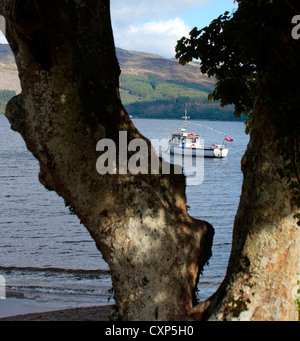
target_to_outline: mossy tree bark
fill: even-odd
[[[257,103],[254,115],[254,122],[249,145],[242,161],[244,180],[240,202],[234,225],[232,250],[226,277],[218,291],[206,303],[211,305],[206,312],[207,319],[213,320],[289,321],[298,319],[297,307],[295,303],[295,295],[300,287],[296,284],[300,268],[300,233],[295,214],[300,211],[294,201],[293,195],[287,180],[279,175],[278,170],[284,165],[282,140],[278,138],[278,130],[275,126],[268,109]],[[294,138],[286,137],[284,142],[292,149],[297,142]]]
[[[249,37],[253,51],[248,51],[256,64],[256,101],[254,105],[251,136],[247,150],[242,160],[242,168],[244,175],[244,180],[239,208],[235,219],[232,250],[226,277],[219,290],[210,300],[211,305],[207,312],[207,317],[211,319],[230,320],[298,320],[300,307],[296,305],[297,290],[299,297],[300,245],[299,208],[300,204],[300,122],[299,118],[300,102],[299,74],[300,42],[292,33],[296,29],[291,23],[300,12],[299,1],[292,0],[258,1],[241,0],[239,6],[246,16],[252,8],[256,9],[255,16],[260,16],[256,23],[256,28],[260,24],[262,28],[261,32],[253,32],[254,37]],[[252,34],[250,30],[256,18],[249,17],[250,24],[241,37]],[[240,25],[248,26],[242,20]],[[247,48],[243,45],[241,50]]]
[[[69,204],[93,237],[98,248],[109,265],[117,304],[122,320],[168,320],[188,314],[193,307],[193,294],[200,271],[211,255],[213,228],[205,222],[192,219],[186,212],[185,179],[183,175],[153,175],[149,174],[99,175],[96,169],[96,163],[100,153],[95,151],[98,141],[105,137],[119,143],[119,131],[127,131],[129,141],[135,138],[145,139],[135,128],[121,104],[118,87],[120,71],[116,56],[110,20],[109,0],[54,0],[50,1],[36,0],[1,0],[0,12],[6,19],[6,36],[15,55],[23,92],[9,102],[6,114],[11,123],[13,129],[21,133],[29,149],[40,162],[39,180],[47,189],[56,191]]]

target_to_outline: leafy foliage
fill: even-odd
[[[211,77],[217,77],[217,82],[214,91],[210,94],[209,99],[221,102],[222,107],[230,104],[234,104],[235,108],[234,114],[239,117],[242,114],[249,115],[252,110],[255,95],[254,90],[256,67],[253,61],[245,51],[239,51],[241,47],[236,34],[238,31],[237,26],[236,13],[232,18],[227,11],[225,14],[220,16],[212,22],[209,26],[199,30],[195,27],[190,33],[190,39],[183,37],[178,43],[176,49],[177,53],[175,58],[179,58],[180,63],[184,65],[189,62],[194,58],[201,60],[201,72],[206,74]]]
[[[201,61],[201,72],[217,78],[217,85],[209,98],[213,100],[220,100],[222,105],[234,104],[235,108],[235,116],[243,114],[251,117],[252,110],[259,90],[266,91],[264,96],[267,105],[270,105],[275,112],[281,111],[280,116],[283,110],[288,109],[288,105],[297,98],[297,109],[299,109],[299,86],[294,87],[295,75],[291,69],[291,62],[296,60],[295,50],[299,52],[299,42],[292,39],[291,34],[292,27],[291,20],[295,14],[295,9],[300,7],[296,0],[237,0],[239,5],[238,10],[231,15],[227,12],[216,19],[208,26],[200,30],[195,27],[190,33],[190,38],[183,37],[176,46],[176,57],[183,66],[194,58]],[[290,114],[294,110],[289,110]]]
[[[208,26],[200,30],[194,28],[190,33],[190,38],[183,37],[176,46],[176,56],[183,66],[194,58],[201,60],[200,68],[203,73],[216,77],[217,81],[216,86],[209,98],[213,100],[220,100],[222,105],[233,104],[235,108],[235,115],[239,116],[243,113],[249,117],[248,131],[250,130],[253,117],[253,111],[256,102],[270,113],[273,127],[277,130],[277,138],[282,148],[283,163],[281,173],[289,182],[296,203],[300,208],[300,122],[299,118],[300,106],[300,89],[299,85],[300,63],[300,42],[292,37],[292,18],[300,12],[300,5],[299,0],[237,0],[238,8],[231,16],[227,12],[216,19]],[[299,219],[299,214],[294,217]]]

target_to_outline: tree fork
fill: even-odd
[[[120,71],[116,56],[110,20],[109,0],[51,0],[1,0],[0,12],[6,19],[6,35],[15,56],[23,92],[8,103],[6,114],[13,128],[22,135],[28,148],[40,162],[39,180],[47,189],[56,191],[73,209],[94,239],[98,248],[109,265],[117,304],[122,320],[168,320],[187,315],[193,310],[193,294],[199,273],[211,255],[213,228],[208,223],[191,218],[186,212],[185,179],[183,175],[99,175],[96,170],[96,162],[99,155],[96,151],[96,143],[103,138],[110,138],[118,144],[118,134],[121,129],[127,131],[129,139],[144,138],[132,124],[120,101],[118,81]]]

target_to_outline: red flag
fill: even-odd
[[[233,142],[233,139],[230,138],[226,136],[225,139],[225,140],[229,142]]]

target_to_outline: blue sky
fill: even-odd
[[[212,20],[216,18],[221,14],[227,11],[231,12],[233,9],[237,8],[237,4],[232,1],[234,0],[212,0],[208,1],[206,6],[196,7],[192,9],[183,10],[180,16],[189,26],[193,27],[198,26],[196,27],[201,28],[208,25]]]
[[[199,28],[206,26],[214,19],[228,10],[230,12],[238,6],[233,0],[111,0],[111,12],[112,22],[116,46],[124,49],[154,53],[170,58],[174,57],[175,54],[174,49],[177,42],[182,36],[187,36],[191,29],[196,26]],[[0,43],[4,43],[5,39],[0,33]]]

